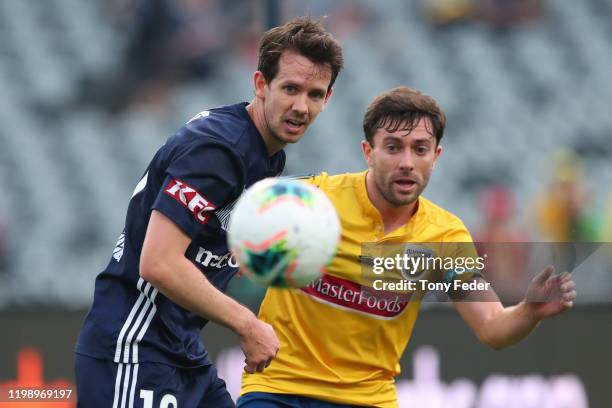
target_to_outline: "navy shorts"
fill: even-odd
[[[239,408],[354,408],[357,406],[339,404],[302,396],[285,394],[279,394],[260,392],[251,392],[243,395],[238,399],[237,406]]]
[[[217,372],[213,365],[193,368],[182,368],[156,363],[118,364],[111,361],[101,360],[77,354],[75,358],[75,367],[78,408],[234,408],[235,405],[226,389],[225,382],[217,376]]]

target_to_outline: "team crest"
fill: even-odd
[[[407,244],[404,246],[402,267],[400,271],[403,278],[409,280],[415,280],[421,278],[427,272],[432,269],[430,264],[434,254],[431,249],[413,244]]]

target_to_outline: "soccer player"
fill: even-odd
[[[421,243],[440,243],[440,255],[471,254],[474,249],[470,234],[460,219],[421,196],[442,150],[439,144],[445,128],[445,116],[435,100],[413,89],[401,87],[386,92],[375,98],[368,107],[363,124],[365,135],[362,148],[368,167],[368,171],[331,176],[323,173],[309,180],[327,194],[336,207],[342,226],[341,240],[336,256],[321,279],[300,290],[269,288],[261,306],[259,317],[273,326],[281,344],[279,353],[266,372],[254,375],[244,374],[241,395],[237,405],[241,408],[370,406],[398,407],[393,378],[399,374],[399,360],[409,341],[425,291],[418,288],[412,291],[374,290],[363,268],[377,266],[369,254],[362,253],[366,243],[380,246],[417,246]],[[553,316],[572,306],[575,295],[574,284],[569,274],[554,275],[549,266],[531,282],[526,299],[537,299],[539,303],[525,300],[514,306],[504,308],[492,289],[470,292],[450,290],[456,309],[482,342],[496,349],[511,345],[526,337],[542,319]],[[432,282],[469,282],[484,283],[476,268],[469,273],[459,274],[458,268],[429,276]]]
[[[96,279],[94,302],[82,327],[76,348],[76,377],[79,407],[213,408],[234,406],[222,380],[218,378],[200,338],[200,330],[210,320],[226,326],[239,336],[248,372],[262,371],[276,355],[280,344],[271,326],[257,319],[254,313],[222,293],[239,268],[229,252],[226,241],[227,222],[235,202],[243,191],[258,180],[281,174],[285,164],[284,145],[299,141],[331,96],[333,84],[343,64],[342,50],[338,42],[318,22],[308,18],[296,18],[284,25],[267,31],[260,42],[258,68],[254,75],[254,95],[253,101],[202,111],[176,132],[156,153],[134,191],[127,210],[126,222],[107,267]]]

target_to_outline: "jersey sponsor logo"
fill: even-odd
[[[228,252],[222,255],[215,255],[210,251],[204,248],[200,247],[196,256],[195,261],[205,267],[213,267],[219,269],[229,266],[234,268],[239,267],[238,261],[234,258],[230,252]]]
[[[113,258],[118,262],[120,261],[123,255],[124,250],[125,238],[125,232],[122,232],[119,237],[115,247],[113,251]]]
[[[412,293],[399,293],[388,291],[380,291],[360,285],[352,281],[325,274],[323,276],[300,290],[316,300],[329,304],[333,306],[354,311],[381,319],[392,319],[398,316],[404,311],[410,300]]]
[[[163,192],[176,200],[189,210],[200,223],[205,224],[216,207],[196,190],[185,183],[174,178],[168,185]]]

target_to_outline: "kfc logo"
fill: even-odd
[[[203,224],[207,222],[210,215],[216,207],[204,197],[201,195],[194,189],[183,182],[175,179],[168,186],[163,192],[179,201],[184,206],[189,209],[192,214]]]

